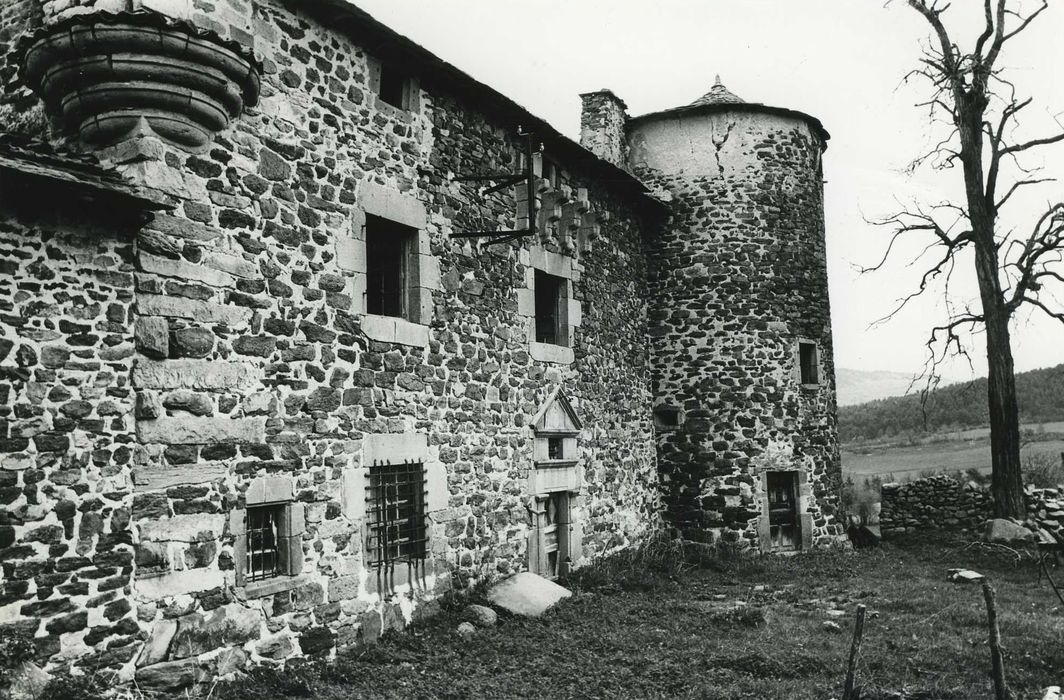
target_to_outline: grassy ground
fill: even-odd
[[[1007,677],[1018,698],[1041,698],[1040,688],[1064,681],[1064,614],[1046,583],[1039,584],[1033,563],[957,542],[907,543],[857,553],[816,553],[802,556],[702,562],[699,567],[685,567],[668,553],[643,559],[626,557],[592,569],[570,583],[577,594],[538,620],[507,618],[465,642],[454,633],[462,612],[457,606],[405,634],[388,636],[374,647],[348,653],[328,664],[258,674],[234,686],[213,688],[213,696],[222,698],[565,697],[840,698],[855,606],[863,602],[869,609],[858,676],[865,698],[991,698],[985,612],[979,587],[946,583],[946,569],[969,566],[989,576],[996,587]],[[824,622],[836,622],[841,629],[829,629]]]

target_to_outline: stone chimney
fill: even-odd
[[[604,89],[600,91],[582,94],[581,133],[580,144],[602,159],[627,170],[628,148],[626,135],[627,113],[627,105],[610,90]]]

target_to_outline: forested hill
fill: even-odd
[[[847,441],[978,427],[989,425],[987,402],[987,379],[980,378],[971,382],[956,384],[941,388],[930,395],[922,411],[918,394],[877,400],[854,406],[839,406],[839,419],[840,440]],[[1021,373],[1016,376],[1018,400],[1021,423],[1038,423],[1064,420],[1064,364],[1058,366]]]

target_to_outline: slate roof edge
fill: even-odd
[[[43,178],[77,188],[90,190],[127,201],[144,210],[159,211],[174,209],[173,205],[163,197],[142,189],[129,182],[117,171],[107,167],[83,155],[68,155],[55,150],[43,142],[24,140],[20,143],[13,143],[10,136],[0,132],[0,170],[16,173],[29,177]]]

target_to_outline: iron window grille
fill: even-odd
[[[284,505],[265,505],[246,508],[246,560],[245,571],[246,581],[251,582],[274,577],[282,573],[283,565],[279,544],[280,540],[278,532]]]
[[[367,548],[367,561],[370,566],[379,569],[389,567],[398,562],[413,562],[425,559],[427,536],[425,509],[426,494],[423,464],[419,462],[375,465],[370,467],[367,491],[367,515],[368,525]]]

